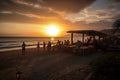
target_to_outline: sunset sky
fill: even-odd
[[[52,25],[57,26],[59,30],[59,34],[56,36],[63,36],[67,35],[65,34],[67,30],[81,30],[88,29],[99,30],[112,28],[111,27],[112,24],[115,20],[120,18],[120,0],[0,0],[0,36],[31,36],[36,37],[40,36],[41,37],[46,36],[50,36],[45,32],[46,30],[46,28]]]

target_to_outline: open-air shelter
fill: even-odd
[[[91,30],[71,30],[66,32],[71,34],[71,44],[73,44],[74,34],[82,34],[82,43],[84,44],[85,39],[84,41],[85,37],[85,35],[90,36],[91,36],[95,39],[96,36],[99,37],[99,41],[101,37],[102,38],[104,39],[104,37],[108,36],[106,34],[99,31]]]

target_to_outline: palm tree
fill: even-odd
[[[113,23],[112,28],[113,26],[113,33],[114,35],[117,31],[120,32],[120,19],[118,19]]]

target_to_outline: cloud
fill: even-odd
[[[120,2],[120,0],[111,0],[111,1],[116,2]],[[110,1],[110,0],[109,0],[109,1]]]
[[[49,16],[47,17],[52,16],[57,16],[57,14],[52,11],[51,12],[48,8],[36,7],[37,5],[27,3],[21,2],[20,4],[20,1],[14,0],[0,0],[0,11],[9,11],[22,13],[31,14],[42,16]]]
[[[32,23],[33,24],[44,23],[44,22],[43,18],[42,20],[37,18],[31,17],[27,17],[27,16],[15,13],[7,14],[8,13],[4,14],[6,13],[0,13],[0,22],[5,22],[18,23]]]
[[[45,7],[48,7],[54,10],[61,11],[69,13],[75,13],[80,11],[85,8],[89,6],[94,2],[97,0],[21,0],[29,3],[38,4],[39,4]]]
[[[88,23],[85,21],[78,21],[73,24],[76,24],[77,28],[82,29],[86,30],[84,29],[90,30],[94,30],[92,29],[97,30],[99,30],[111,28],[112,22],[105,21],[101,20],[103,21],[92,22],[94,23]]]
[[[78,12],[87,7],[91,5],[95,0],[44,0],[44,3],[40,5],[51,7],[49,8],[51,8],[55,10],[67,12],[70,13],[68,12],[73,13],[74,13]]]
[[[26,1],[22,0],[0,0],[0,22],[9,22],[24,23],[37,24],[41,24],[43,23],[44,25],[45,21],[47,25],[48,22],[55,22],[65,24],[66,21],[66,24],[70,23],[70,21],[63,19],[63,18],[60,12],[59,14],[57,13],[55,12],[57,11],[54,11],[48,8],[42,6],[38,3],[43,3],[43,1],[41,0],[34,1],[34,0],[24,0]],[[33,1],[33,3],[31,2]],[[9,14],[10,13],[12,14]]]
[[[0,0],[0,22],[23,23],[36,24],[40,24],[57,23],[63,25],[61,26],[70,27],[67,29],[97,29],[108,28],[111,24],[111,19],[112,21],[117,18],[120,13],[118,10],[119,9],[115,9],[116,5],[115,7],[116,3],[112,6],[111,5],[112,8],[101,9],[93,10],[90,11],[88,8],[92,3],[96,1],[97,0]],[[62,12],[65,13],[67,14],[62,14]]]
[[[95,10],[91,11],[91,9],[90,11],[88,7],[87,9],[85,9],[80,12],[76,14],[77,13],[74,14],[66,15],[65,18],[73,22],[82,21],[86,21],[88,23],[92,23],[100,21],[103,21],[101,20],[110,22],[114,21],[115,18],[119,18],[120,18],[120,17],[119,17],[120,13],[119,9],[113,8],[107,8]],[[116,16],[118,17],[115,17]]]
[[[0,12],[0,22],[4,22],[15,23],[23,23],[32,24],[36,24],[45,25],[53,23],[54,25],[54,23],[62,26],[69,27],[67,26],[72,25],[74,24],[69,21],[64,19],[65,18],[59,17],[53,17],[55,16],[48,18],[50,17],[36,17],[35,15],[31,15],[18,13],[9,12],[3,11],[5,12]]]

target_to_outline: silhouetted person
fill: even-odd
[[[58,39],[57,44],[57,46],[60,46],[60,41]]]
[[[62,47],[64,44],[64,42],[62,40],[61,43]]]
[[[47,43],[43,42],[43,49],[45,52],[46,48],[46,44]]]
[[[67,40],[67,46],[71,43],[69,42],[71,41]]]
[[[78,49],[81,47],[82,43],[81,41],[77,40],[77,44],[76,44]]]
[[[68,41],[64,40],[64,44],[66,47],[67,43],[67,42]]]
[[[37,44],[37,48],[41,47],[40,46],[39,41]]]
[[[47,51],[51,51],[51,42],[49,40],[47,47]]]
[[[87,42],[85,43],[89,44],[92,40],[92,37],[90,35],[90,38],[87,38]]]
[[[25,54],[26,46],[25,42],[23,42],[22,47],[22,54]]]

